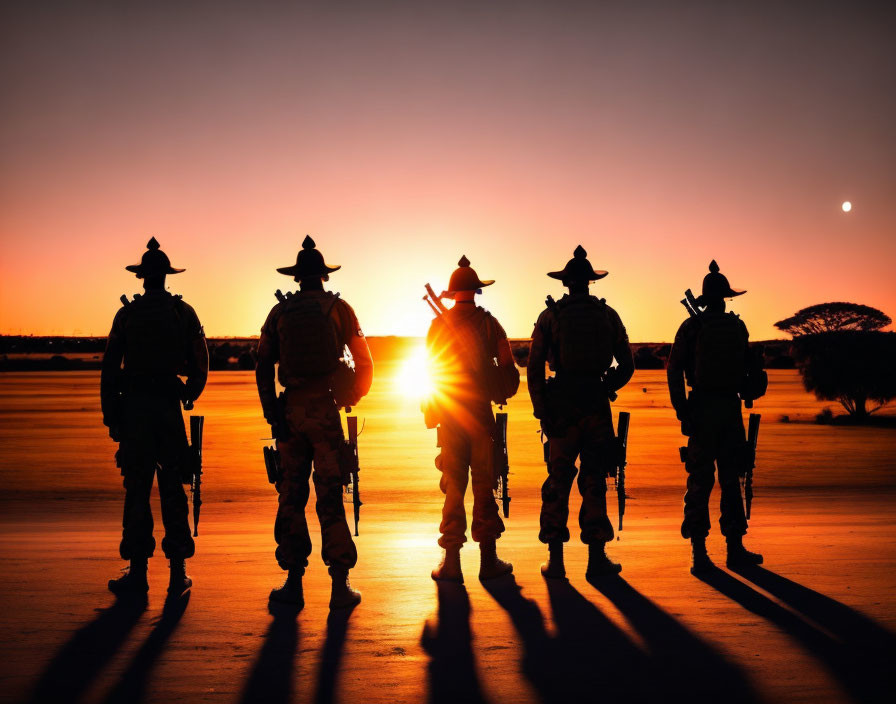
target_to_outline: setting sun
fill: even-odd
[[[431,394],[433,390],[433,386],[425,347],[421,346],[414,349],[399,367],[394,380],[396,392],[403,396],[415,398],[423,398]]]

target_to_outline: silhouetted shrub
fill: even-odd
[[[896,333],[854,330],[841,330],[797,337],[793,341],[794,356],[806,390],[814,392],[818,399],[839,401],[852,417],[865,418],[896,396]],[[876,404],[873,408],[868,408],[868,402]]]
[[[664,361],[654,354],[653,350],[647,346],[642,346],[637,349],[634,355],[634,363],[636,369],[655,370],[659,370],[665,367]]]

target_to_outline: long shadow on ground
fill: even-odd
[[[354,608],[342,609],[331,611],[327,620],[327,628],[325,641],[323,647],[315,700],[319,704],[334,701],[337,681],[342,661],[349,620]]]
[[[298,609],[287,605],[269,602],[269,611],[273,617],[257,660],[251,671],[240,701],[246,704],[257,702],[284,703],[291,701],[293,691],[294,663],[299,641],[299,630],[297,620]]]
[[[464,702],[469,704],[485,702],[476,672],[472,646],[472,634],[470,624],[470,603],[468,595],[463,585],[437,581],[438,609],[436,623],[428,622],[424,627],[421,644],[431,659],[429,666],[429,701],[435,704]]]
[[[728,660],[712,646],[695,635],[680,622],[634,588],[621,577],[615,576],[592,581],[592,585],[617,607],[644,641],[667,699],[694,702],[725,702],[747,704],[758,700],[756,693],[743,672]]]
[[[523,671],[544,702],[607,701],[637,702],[663,701],[662,688],[651,676],[651,666],[645,654],[617,627],[565,580],[548,580],[547,584],[557,635],[553,637],[546,631],[542,613],[535,602],[522,596],[521,590],[511,575],[484,583],[487,590],[502,608],[506,610],[523,641]]]
[[[131,704],[142,700],[154,666],[185,612],[190,599],[190,591],[182,595],[170,596],[165,601],[161,615],[147,638],[135,654],[130,664],[122,674],[117,685],[113,689],[107,699],[110,704],[120,702]]]
[[[795,610],[816,622],[824,628],[832,627],[828,633],[729,574],[717,568],[704,575],[700,575],[700,579],[751,612],[764,618],[786,633],[823,664],[853,699],[863,702],[891,702],[893,693],[892,655],[892,636],[882,637],[883,629],[873,624],[873,629],[869,630],[870,621],[840,603],[761,568],[743,570],[744,575],[759,586],[778,596]],[[862,643],[862,635],[872,635],[872,643]],[[881,651],[876,648],[882,644],[890,650]],[[869,649],[873,656],[868,658]]]
[[[54,657],[38,680],[30,700],[35,704],[45,704],[49,702],[69,702],[78,699],[94,681],[99,673],[121,647],[147,608],[147,600],[145,596],[117,600],[109,607],[100,611],[96,619],[79,629]]]
[[[781,601],[831,634],[845,648],[851,659],[849,676],[859,685],[852,692],[868,701],[883,699],[890,700],[896,689],[896,675],[892,666],[896,659],[896,634],[864,615],[842,603],[762,567],[756,566],[746,566],[732,570]]]

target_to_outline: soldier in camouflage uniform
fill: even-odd
[[[301,289],[284,297],[270,312],[262,329],[258,347],[256,379],[263,412],[281,455],[282,477],[277,483],[279,506],[274,528],[278,565],[289,573],[283,586],[271,592],[270,599],[303,607],[302,579],[312,547],[304,512],[309,495],[309,478],[313,479],[316,495],[316,508],[322,535],[322,556],[332,578],[331,608],[355,606],[362,596],[349,585],[348,572],[356,564],[357,554],[345,517],[342,495],[348,479],[344,458],[346,448],[339,411],[340,406],[354,406],[369,390],[372,381],[373,365],[367,342],[352,308],[336,294],[325,291],[322,284],[340,267],[327,265],[312,239],[306,236],[294,266],[279,268],[278,272],[294,277]],[[277,378],[285,390],[278,400],[274,380],[274,364],[278,364]],[[347,347],[354,362],[354,372],[345,363]]]
[[[708,505],[717,465],[721,496],[720,528],[727,541],[728,565],[761,564],[762,556],[744,549],[742,538],[748,532],[739,480],[746,468],[746,442],[740,400],[757,398],[764,393],[767,380],[759,359],[750,352],[747,328],[737,315],[726,311],[725,299],[741,295],[746,291],[732,289],[714,260],[703,282],[702,294],[697,300],[699,314],[684,321],[677,332],[668,362],[667,376],[671,402],[682,425],[682,434],[689,436],[685,466],[688,475],[681,532],[683,537],[691,540],[693,555],[692,573],[706,572],[714,567],[706,550],[706,538],[710,529]],[[689,397],[685,390],[685,379],[692,388]]]
[[[208,376],[208,353],[203,329],[193,308],[165,290],[165,277],[185,270],[173,268],[156,240],[152,237],[140,264],[125,267],[144,281],[144,293],[117,311],[108,339],[102,365],[101,396],[103,419],[113,440],[121,444],[117,456],[126,491],[120,556],[131,563],[126,575],[109,581],[109,589],[119,595],[130,592],[144,593],[148,590],[147,564],[155,549],[150,497],[154,476],[158,477],[161,510],[165,531],[161,549],[170,562],[169,594],[181,594],[193,584],[185,571],[185,560],[193,556],[195,547],[189,528],[187,498],[183,487],[181,468],[189,448],[180,403],[191,404],[203,391]]]
[[[563,282],[570,292],[555,303],[551,300],[536,322],[532,337],[528,365],[528,386],[534,411],[549,442],[548,476],[542,487],[542,504],[539,539],[549,546],[549,561],[541,567],[544,577],[564,579],[563,544],[571,538],[567,527],[569,494],[577,471],[575,463],[579,457],[578,486],[583,499],[579,519],[582,541],[589,546],[589,559],[586,574],[588,578],[621,572],[621,566],[607,558],[604,545],[615,535],[607,514],[606,479],[615,469],[618,458],[609,397],[630,380],[634,370],[633,358],[625,328],[618,314],[601,299],[589,295],[589,284],[606,276],[607,272],[594,270],[583,247],[578,246],[564,269],[547,275]],[[557,374],[548,383],[545,378],[545,362]],[[614,357],[618,366],[611,367]]]
[[[504,530],[493,491],[496,483],[496,423],[491,407],[492,400],[502,404],[518,390],[519,378],[506,334],[498,322],[491,314],[475,304],[474,295],[494,281],[481,281],[466,257],[462,257],[450,278],[449,289],[441,296],[454,299],[456,305],[433,320],[427,336],[427,344],[436,390],[432,398],[424,402],[424,416],[428,427],[438,426],[438,445],[442,449],[435,462],[441,473],[440,488],[445,495],[439,543],[445,551],[442,560],[431,576],[436,580],[463,582],[459,552],[466,539],[466,520],[464,497],[468,482],[472,479],[473,501],[472,539],[480,544],[480,579],[485,580],[512,573],[512,565],[496,557],[496,541]]]

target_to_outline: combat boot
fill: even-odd
[[[586,571],[586,579],[590,580],[594,578],[619,574],[622,570],[621,564],[613,562],[606,554],[604,542],[596,542],[588,545],[588,550],[589,556]]]
[[[438,566],[431,573],[432,580],[454,582],[462,584],[464,580],[461,568],[460,555],[460,545],[453,545],[445,548],[442,558]]]
[[[118,578],[109,580],[108,585],[108,589],[116,595],[121,596],[128,594],[146,594],[149,588],[147,578],[147,572],[148,562],[146,558],[131,559],[128,570],[125,574]]]
[[[332,579],[332,587],[330,605],[331,609],[351,608],[361,602],[361,593],[351,587],[348,575],[348,570],[342,569],[335,569],[331,567],[329,571]]]
[[[294,606],[301,610],[304,606],[304,600],[302,578],[304,573],[304,569],[292,569],[288,571],[286,580],[282,586],[271,591],[269,598],[270,601],[287,604]]]
[[[763,557],[761,554],[752,552],[743,547],[742,536],[737,535],[735,536],[726,536],[727,548],[727,566],[732,567],[758,565],[763,563]]]
[[[545,578],[558,579],[564,579],[566,576],[563,554],[563,542],[553,542],[548,544],[549,550],[549,556],[548,561],[541,566],[541,573]]]
[[[168,593],[174,595],[181,595],[192,587],[192,579],[186,574],[185,567],[185,560],[181,559],[170,559],[170,576],[168,588]]]
[[[513,570],[512,564],[498,558],[496,552],[496,542],[494,539],[486,540],[480,542],[480,564],[479,579],[483,581],[511,574]]]
[[[706,549],[705,538],[691,537],[692,553],[692,565],[690,569],[691,574],[695,575],[704,574],[713,570],[715,566],[708,554]]]

